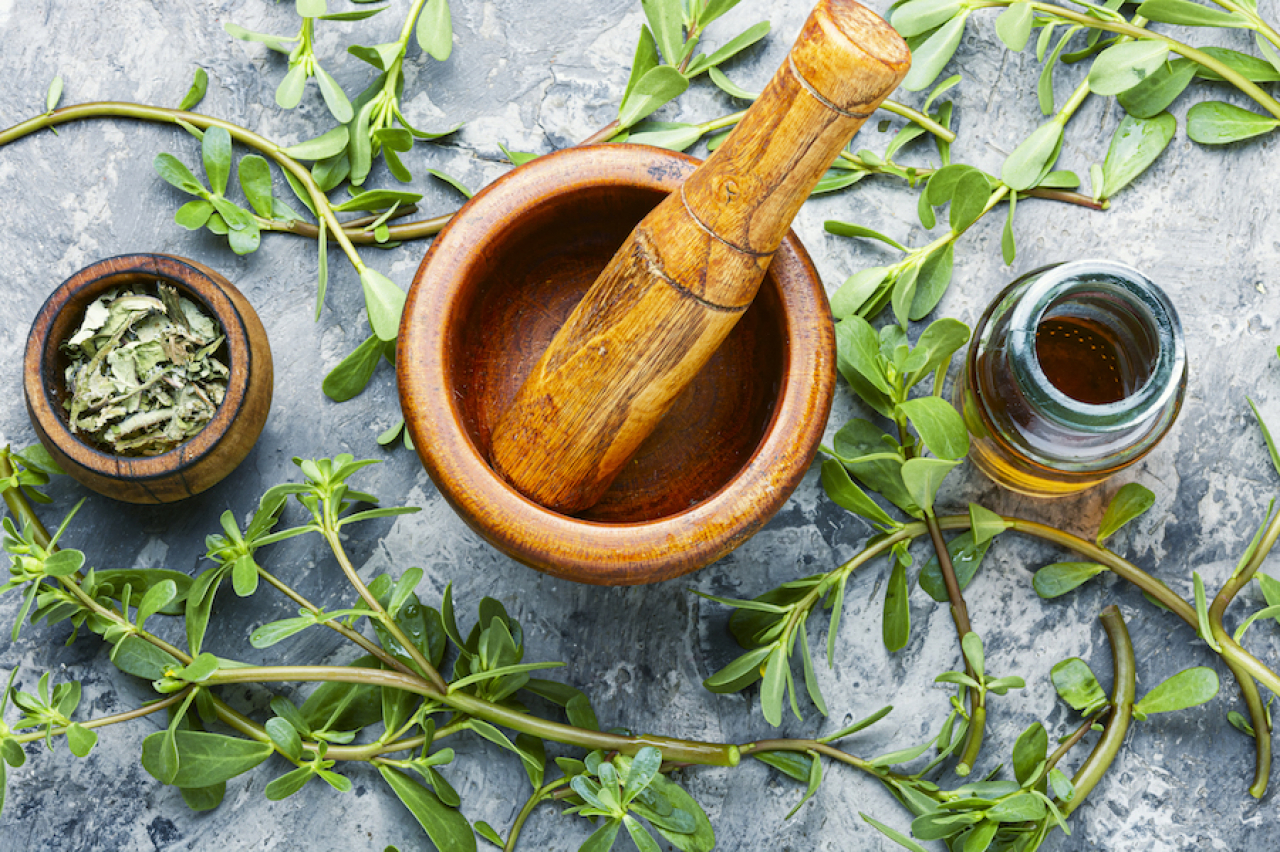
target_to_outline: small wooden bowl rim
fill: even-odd
[[[500,551],[538,570],[570,580],[603,585],[630,585],[674,578],[709,564],[741,544],[782,507],[809,467],[825,429],[835,385],[835,343],[828,303],[819,275],[794,232],[788,235],[770,267],[785,313],[787,359],[781,396],[763,440],[737,475],[707,499],[675,515],[637,523],[599,523],[561,515],[528,500],[495,474],[463,428],[463,414],[446,379],[451,373],[450,328],[463,321],[457,283],[486,265],[485,246],[525,210],[554,196],[606,185],[671,192],[698,161],[685,155],[639,145],[606,145],[555,152],[515,169],[475,196],[439,235],[422,262],[409,292],[400,329],[397,358],[400,396],[405,421],[421,459],[443,496],[467,523]]]
[[[99,260],[76,273],[50,295],[32,323],[24,358],[24,386],[29,412],[38,429],[70,459],[98,476],[127,481],[145,489],[146,482],[183,474],[204,459],[226,435],[245,404],[254,363],[245,321],[229,294],[236,289],[225,277],[202,265],[178,256],[159,254],[133,254]],[[162,279],[178,286],[187,295],[194,295],[224,330],[229,358],[227,393],[213,418],[192,439],[165,453],[148,457],[119,456],[101,451],[71,432],[50,383],[63,381],[57,369],[60,339],[74,330],[73,320],[68,321],[63,309],[79,314],[102,292],[141,276]]]

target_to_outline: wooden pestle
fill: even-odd
[[[907,73],[911,58],[905,43],[880,17],[851,0],[821,0],[806,22],[784,65],[727,139],[683,184],[640,222],[568,318],[493,430],[490,460],[493,468],[528,499],[569,515],[594,504],[751,303],[771,260],[801,205],[843,147]]]

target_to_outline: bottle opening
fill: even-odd
[[[1101,405],[1119,402],[1133,395],[1150,379],[1160,352],[1148,319],[1099,293],[1076,295],[1052,305],[1036,328],[1036,357],[1045,376],[1052,385],[1072,399],[1090,405]]]

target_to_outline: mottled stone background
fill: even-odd
[[[167,508],[128,507],[91,494],[67,536],[96,566],[202,569],[203,539],[225,509],[244,517],[266,486],[294,477],[293,455],[386,456],[361,482],[388,503],[422,506],[421,514],[351,529],[350,547],[364,574],[423,567],[422,597],[432,602],[451,581],[468,625],[481,595],[497,595],[526,628],[528,659],[565,660],[564,678],[590,692],[603,723],[679,736],[739,741],[772,736],[754,693],[716,698],[700,682],[735,654],[724,611],[688,590],[749,597],[791,578],[831,568],[857,551],[869,528],[826,501],[813,473],[769,526],[729,557],[685,579],[630,590],[591,588],[546,578],[495,553],[452,514],[412,454],[382,452],[373,439],[397,417],[393,373],[384,367],[364,396],[339,406],[321,395],[320,377],[367,334],[357,282],[340,254],[332,251],[330,293],[318,323],[312,320],[317,265],[313,244],[291,236],[267,236],[259,253],[239,258],[208,233],[190,234],[171,222],[181,197],[154,174],[150,161],[163,150],[195,164],[199,145],[182,131],[128,121],[87,121],[0,148],[0,284],[5,322],[0,325],[0,438],[21,447],[34,439],[21,400],[19,366],[29,323],[50,290],[81,267],[104,256],[149,250],[188,255],[226,273],[254,302],[273,342],[277,373],[274,409],[254,453],[228,480],[198,498]],[[1195,569],[1216,589],[1263,517],[1278,484],[1245,398],[1280,430],[1280,362],[1276,359],[1280,220],[1269,215],[1275,139],[1207,151],[1180,131],[1157,168],[1122,193],[1105,214],[1041,201],[1018,206],[1016,263],[1000,261],[1000,220],[982,221],[959,244],[954,285],[937,312],[970,322],[1009,278],[1047,262],[1093,255],[1137,264],[1170,290],[1185,324],[1193,370],[1185,410],[1171,435],[1145,462],[1123,476],[1155,490],[1156,507],[1113,541],[1117,549],[1189,597]],[[410,118],[427,127],[465,126],[437,145],[420,145],[406,158],[428,214],[453,210],[458,194],[425,174],[433,166],[478,189],[510,168],[498,147],[544,153],[579,141],[614,116],[643,16],[636,0],[452,0],[456,50],[444,64],[411,52],[405,99]],[[226,36],[223,23],[288,34],[298,28],[292,4],[247,0],[0,1],[0,126],[40,113],[50,79],[65,77],[64,103],[119,99],[176,106],[199,64],[210,74],[202,109],[286,144],[310,137],[328,120],[314,87],[292,113],[272,102],[284,57]],[[140,743],[159,723],[149,720],[108,730],[88,761],[30,745],[28,765],[10,773],[0,850],[255,850],[423,848],[417,825],[372,772],[354,770],[355,792],[342,796],[317,783],[282,804],[267,803],[261,788],[286,765],[277,760],[231,782],[222,807],[197,816],[138,766]],[[1252,773],[1252,744],[1225,721],[1241,705],[1228,680],[1212,705],[1139,724],[1108,777],[1048,851],[1266,849],[1278,825],[1274,792],[1257,803],[1245,791]],[[1109,677],[1109,652],[1096,618],[1103,605],[1119,603],[1135,636],[1142,692],[1176,670],[1215,661],[1192,631],[1111,578],[1054,603],[1039,602],[1028,583],[1032,569],[1063,555],[1011,536],[999,541],[968,597],[994,673],[1024,675],[1029,689],[995,701],[984,771],[1008,754],[1016,735],[1035,719],[1061,734],[1075,724],[1046,679],[1057,659],[1080,654]],[[950,695],[932,677],[958,664],[948,611],[913,591],[913,637],[904,652],[886,655],[878,634],[886,566],[874,564],[851,581],[833,667],[818,663],[831,717],[785,718],[783,734],[815,736],[892,703],[894,714],[847,745],[866,757],[914,744],[935,732]],[[830,765],[820,794],[785,822],[802,789],[759,764],[684,773],[728,850],[875,850],[895,848],[858,818],[864,811],[905,830],[908,815],[871,780]],[[958,56],[956,159],[998,172],[1003,157],[1038,124],[1035,56],[1009,54],[993,35],[994,12],[975,14]],[[831,292],[853,271],[889,260],[888,249],[825,235],[824,219],[849,219],[921,245],[914,194],[892,181],[866,180],[857,190],[808,203],[795,225]],[[84,713],[105,714],[131,706],[149,690],[114,671],[95,636],[64,645],[69,630],[27,627],[15,642],[7,634],[20,602],[13,593],[0,600],[0,673],[19,667],[18,685],[31,690],[42,671],[85,682]],[[508,828],[527,785],[517,762],[482,742],[459,742],[454,779],[469,818]],[[940,504],[951,511],[971,500],[1090,536],[1119,481],[1058,504],[1015,498],[963,468],[947,483]],[[725,70],[748,90],[762,87],[808,12],[807,0],[746,0],[706,36],[711,46],[766,16],[775,33]],[[349,94],[366,86],[368,67],[339,50],[393,39],[407,2],[394,0],[391,10],[366,23],[321,25],[318,49]],[[336,567],[309,541],[268,552],[271,568],[328,607],[347,601]],[[220,597],[213,646],[223,656],[259,660],[244,638],[252,627],[291,611],[267,591],[251,601]],[[1085,176],[1122,114],[1113,102],[1096,98],[1072,123],[1061,163]],[[529,823],[522,849],[575,850],[590,829],[545,807]],[[703,81],[658,117],[702,121],[740,107]],[[352,652],[316,630],[277,646],[290,660],[347,660]],[[406,288],[426,246],[363,255]],[[1250,634],[1260,656],[1280,662],[1273,625]],[[64,509],[87,494],[63,481],[51,490]],[[841,389],[830,431],[858,408]],[[859,144],[882,150],[889,138],[871,123]],[[231,699],[262,709],[265,693],[245,690]],[[1060,100],[1081,70],[1073,68],[1059,84]],[[1232,95],[1210,86],[1191,99]],[[923,145],[902,159],[926,161]],[[1259,603],[1252,589],[1238,607]]]

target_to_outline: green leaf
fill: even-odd
[[[858,272],[849,277],[830,299],[832,314],[837,319],[842,319],[858,312],[870,301],[884,283],[889,272],[887,267],[872,267]]]
[[[281,801],[300,791],[316,774],[316,770],[313,764],[304,764],[274,779],[266,785],[263,792],[266,798],[271,801]]]
[[[159,153],[153,161],[153,168],[161,178],[175,187],[191,195],[199,195],[204,188],[187,167],[170,154],[166,153]]]
[[[985,819],[1003,823],[1011,823],[1043,820],[1047,812],[1046,806],[1043,800],[1033,793],[1021,793],[999,802],[984,812]]]
[[[641,5],[654,37],[668,65],[675,65],[679,63],[684,52],[683,17],[682,4],[677,0],[641,0]]]
[[[199,230],[204,227],[214,211],[214,205],[201,199],[202,200],[189,201],[177,210],[173,216],[174,221],[188,230]]]
[[[123,672],[149,680],[155,680],[163,677],[166,670],[178,663],[172,656],[137,636],[132,634],[125,637],[112,651],[111,658],[113,664]]]
[[[366,267],[360,273],[360,277],[370,324],[375,335],[382,341],[393,341],[396,337],[405,300],[405,293],[387,277],[374,269]]]
[[[934,812],[925,814],[914,819],[911,826],[912,835],[923,840],[941,840],[959,834],[969,826],[981,820],[983,814],[974,812],[949,813],[945,812]]]
[[[238,165],[238,178],[241,188],[254,210],[263,218],[272,218],[275,213],[271,169],[266,159],[256,154],[250,154],[241,158]]]
[[[274,750],[271,744],[205,732],[176,730],[173,739],[179,761],[177,772],[168,783],[184,788],[198,788],[211,786],[251,770],[272,754]],[[159,773],[165,759],[160,750],[167,732],[157,732],[144,738],[142,764],[147,771],[160,780],[164,780]]]
[[[920,320],[930,314],[941,299],[950,283],[954,264],[954,243],[948,243],[939,251],[932,252],[920,266],[907,317],[912,320]]]
[[[215,125],[205,130],[202,142],[202,159],[209,186],[217,195],[224,195],[227,187],[232,155],[232,145],[229,132],[223,127]]]
[[[265,729],[273,744],[287,757],[296,762],[302,760],[303,750],[301,737],[297,729],[286,719],[277,716],[265,723]]]
[[[716,845],[715,833],[709,820],[700,805],[680,786],[665,776],[659,775],[650,783],[650,789],[657,795],[665,799],[673,807],[673,813],[683,813],[692,818],[692,830],[685,824],[669,826],[665,820],[655,820],[652,811],[644,808],[638,800],[632,803],[632,809],[638,814],[649,820],[658,833],[680,852],[711,852]]]
[[[435,59],[443,62],[449,58],[452,48],[452,26],[450,9],[447,0],[429,0],[416,23],[415,36],[419,47]]]
[[[953,231],[962,232],[981,216],[992,193],[992,186],[987,176],[976,169],[964,171],[956,182],[952,193],[949,214],[949,223]]]
[[[1268,450],[1273,467],[1278,474],[1280,474],[1280,452],[1271,434],[1252,400],[1248,399],[1250,407],[1254,414]]]
[[[1176,711],[1203,704],[1215,697],[1219,688],[1219,680],[1215,671],[1207,667],[1195,667],[1181,671],[1156,686],[1134,705],[1134,711],[1143,715]]]
[[[75,757],[83,758],[89,755],[99,738],[96,732],[78,723],[71,723],[65,731],[69,749]]]
[[[1156,497],[1150,490],[1138,483],[1131,483],[1125,485],[1116,493],[1104,514],[1096,540],[1099,545],[1128,523],[1148,511],[1154,503]]]
[[[1250,26],[1249,19],[1238,13],[1228,12],[1212,9],[1190,0],[1146,0],[1138,7],[1137,14],[1152,21],[1174,25],[1228,28],[1245,28]]]
[[[203,99],[207,91],[208,81],[207,71],[198,66],[195,71],[191,86],[179,104],[178,109],[182,111],[189,111],[199,104]]]
[[[895,7],[890,19],[893,27],[901,35],[906,38],[922,35],[944,24],[956,16],[963,9],[963,4],[958,0],[911,0]]]
[[[133,620],[140,630],[146,628],[147,619],[169,606],[178,596],[178,585],[171,580],[165,580],[148,589],[138,605],[137,617]],[[70,553],[66,549],[59,553]]]
[[[219,659],[211,653],[203,652],[193,662],[175,672],[174,676],[193,683],[197,683],[205,681],[219,669]]]
[[[950,403],[938,396],[926,396],[908,400],[900,404],[899,408],[908,418],[926,447],[941,459],[955,460],[963,458],[969,451],[968,433],[960,415]]]
[[[1254,38],[1255,44],[1266,60],[1280,73],[1280,52],[1271,43],[1262,32],[1255,31]]]
[[[43,563],[44,573],[50,577],[64,577],[69,576],[80,570],[86,560],[82,551],[70,549],[56,551],[48,556]]]
[[[1020,785],[1025,787],[1031,783],[1038,774],[1047,757],[1048,737],[1044,728],[1038,721],[1030,725],[1018,738],[1013,749],[1013,761],[1016,777]]]
[[[1035,187],[1051,169],[1061,147],[1063,132],[1062,125],[1055,121],[1050,121],[1040,127],[1017,146],[1004,162],[1001,172],[1003,182],[1015,191],[1023,191]]]
[[[1280,121],[1269,116],[1261,115],[1244,108],[1218,101],[1206,101],[1193,106],[1187,113],[1187,132],[1189,137],[1198,143],[1212,145],[1225,144],[1269,133],[1280,125]]]
[[[1253,82],[1280,82],[1280,71],[1267,60],[1237,51],[1219,47],[1204,47],[1202,51]],[[1187,60],[1180,60],[1194,67],[1196,75],[1207,80],[1221,81],[1225,79],[1215,71]]]
[[[1163,112],[1184,91],[1201,67],[1187,59],[1178,59],[1164,64],[1142,82],[1117,96],[1119,101],[1129,115],[1139,118],[1152,118]]]
[[[896,559],[886,589],[882,627],[882,638],[887,651],[895,652],[905,647],[909,639],[910,629],[909,588],[906,576],[905,565]]]
[[[839,236],[854,238],[866,238],[878,240],[904,253],[908,251],[906,247],[889,237],[872,229],[857,225],[836,220],[825,220],[824,229],[829,233]]]
[[[1051,668],[1051,680],[1060,697],[1076,710],[1085,713],[1089,713],[1107,703],[1107,698],[1090,667],[1081,658],[1073,657],[1060,661]]]
[[[53,78],[47,90],[45,103],[47,112],[51,112],[54,110],[61,99],[64,87],[64,82],[62,77],[59,75]]]
[[[634,87],[620,105],[618,121],[621,128],[629,128],[687,90],[689,81],[674,68],[668,65],[662,65],[652,69],[637,81]]]
[[[616,819],[610,819],[602,824],[579,848],[579,852],[609,852],[613,847],[622,824],[622,820]]]
[[[437,795],[406,775],[388,766],[379,765],[379,771],[400,800],[410,811],[426,832],[430,840],[440,852],[473,852],[477,848],[474,834],[466,818],[457,811],[444,805]]]
[[[790,810],[784,819],[790,819],[819,789],[823,776],[820,757],[815,753],[810,753],[811,762],[806,780],[807,784],[806,790],[801,800]]]
[[[959,587],[963,591],[975,576],[990,545],[990,538],[978,545],[975,541],[971,530],[959,534],[947,542],[947,549]],[[949,599],[937,557],[933,555],[921,570],[917,580],[921,589],[937,602],[946,603]]]
[[[1193,572],[1194,598],[1198,624],[1198,631],[1202,639],[1217,653],[1221,654],[1221,648],[1212,630],[1208,610],[1207,597],[1203,580],[1197,572]]]
[[[1008,207],[1004,226],[1002,230],[1001,243],[1002,258],[1007,265],[1012,265],[1016,257],[1016,240],[1013,226],[1018,194],[1011,191],[1008,196]]]
[[[902,84],[907,91],[919,91],[930,86],[953,56],[960,43],[970,11],[966,9],[946,22],[912,50],[912,66]]]
[[[704,687],[713,693],[722,694],[738,692],[761,678],[761,666],[769,656],[774,647],[770,645],[750,650],[707,678],[703,683]]]
[[[853,482],[843,465],[833,460],[827,460],[822,463],[821,476],[824,489],[829,497],[838,505],[872,522],[889,528],[898,526],[896,522],[860,488]]]
[[[876,389],[885,394],[891,393],[891,388],[884,374],[883,358],[880,354],[879,339],[875,331],[867,321],[859,316],[851,315],[836,324],[836,333],[838,352],[841,360],[854,370]]]
[[[313,161],[323,160],[337,155],[346,150],[350,139],[349,129],[344,125],[340,125],[319,136],[282,149],[282,153],[294,159]]]
[[[1056,797],[1064,802],[1069,802],[1074,798],[1075,790],[1073,783],[1061,770],[1056,767],[1050,770],[1048,778],[1052,789]]]
[[[934,321],[921,333],[913,349],[908,368],[910,370],[905,383],[907,387],[912,387],[948,363],[952,357],[969,339],[970,330],[963,322],[950,318],[943,318]]]
[[[996,18],[995,28],[998,36],[1011,51],[1020,52],[1024,49],[1029,39],[1032,28],[1034,13],[1031,3],[1023,0],[1011,5]]]
[[[933,500],[946,475],[961,462],[941,459],[925,458],[914,458],[906,461],[902,468],[902,477],[905,488],[912,498],[925,512],[932,511]]]
[[[763,675],[760,696],[762,714],[767,722],[775,727],[781,724],[782,707],[790,666],[785,646],[778,643],[768,656]]]
[[[298,106],[305,90],[307,75],[305,65],[300,63],[291,66],[274,93],[277,105],[284,109],[292,109]]]
[[[972,535],[974,543],[980,545],[989,541],[996,535],[1009,528],[1011,524],[998,514],[976,503],[969,503],[969,511]]]
[[[1104,198],[1109,198],[1146,170],[1160,155],[1172,140],[1178,123],[1173,116],[1166,112],[1148,119],[1136,118],[1128,114],[1122,119],[1112,139],[1103,167]]]
[[[710,71],[763,39],[772,30],[769,21],[762,21],[753,25],[736,36],[717,49],[708,57],[698,56],[691,64],[685,75],[691,78],[705,71]]]
[[[862,819],[890,839],[911,852],[929,852],[910,837],[876,820],[864,813],[858,812]]]
[[[1060,562],[1047,565],[1035,573],[1033,580],[1033,588],[1041,598],[1050,599],[1063,595],[1098,575],[1108,570],[1103,564],[1085,562]]]
[[[909,762],[917,758],[931,748],[934,743],[930,740],[920,745],[899,750],[884,754],[870,760],[869,764],[875,767],[885,767]]]
[[[362,392],[368,384],[375,369],[388,349],[389,343],[380,339],[375,335],[371,335],[336,366],[325,378],[322,384],[322,389],[326,396],[337,402],[347,401]]]
[[[1117,95],[1134,87],[1153,74],[1165,63],[1168,55],[1168,46],[1160,41],[1143,39],[1118,44],[1108,48],[1098,55],[1089,71],[1088,82],[1091,91],[1099,95]]]

